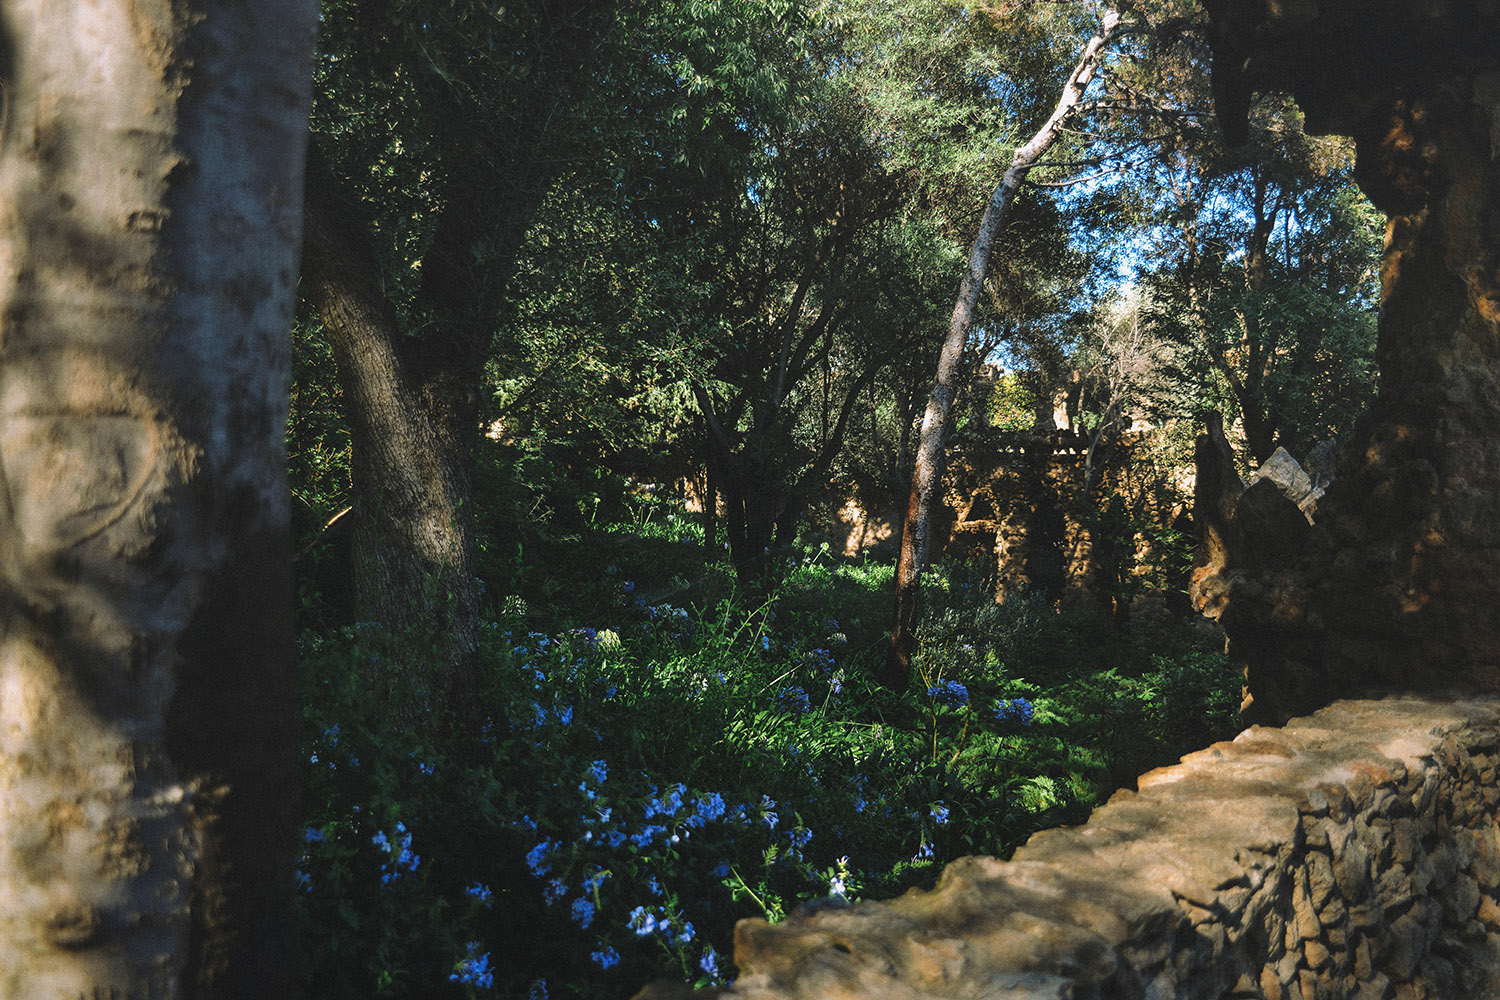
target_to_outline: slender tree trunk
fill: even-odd
[[[1107,47],[1121,32],[1120,19],[1114,12],[1106,12],[1100,32],[1091,38],[1066,84],[1054,113],[1029,142],[1015,151],[1012,162],[989,201],[978,232],[941,351],[935,381],[921,425],[895,581],[896,591],[895,619],[882,680],[887,686],[900,690],[908,685],[915,639],[912,633],[920,590],[920,578],[929,558],[932,511],[941,485],[948,421],[963,351],[996,237],[1006,220],[1019,188],[1032,168],[1061,135],[1063,125],[1076,108],[1103,59]]]
[[[705,463],[703,478],[704,488],[702,495],[703,515],[703,528],[706,551],[711,554],[718,546],[718,512],[719,494],[718,481],[712,463]]]
[[[0,999],[287,997],[294,991],[295,705],[292,673],[290,553],[284,447],[290,323],[298,256],[300,193],[316,4],[303,0],[227,5],[197,0],[2,0],[0,10],[6,113],[0,163],[0,589]]]

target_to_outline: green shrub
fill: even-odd
[[[580,536],[598,554],[558,576],[594,574],[587,586],[513,598],[485,633],[484,733],[476,741],[453,738],[439,718],[401,729],[372,710],[363,679],[392,639],[374,625],[307,637],[304,644],[306,843],[300,872],[304,986],[311,997],[628,996],[653,977],[720,983],[729,977],[732,924],[746,915],[773,919],[822,897],[877,898],[933,882],[942,863],[969,852],[1006,854],[1040,827],[1082,820],[1093,803],[1141,770],[1232,730],[1236,683],[1219,659],[1183,640],[1153,648],[1121,639],[1101,617],[1028,599],[996,605],[980,576],[962,566],[932,573],[913,690],[897,697],[867,680],[882,656],[891,567],[832,559],[823,548],[796,552],[770,600],[747,606],[717,553],[704,552],[696,525],[668,507],[636,501],[635,516]]]

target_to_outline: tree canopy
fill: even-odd
[[[524,942],[499,976],[519,996],[570,962],[583,996],[664,959],[716,983],[724,970],[688,915],[778,911],[849,876],[854,846],[814,864],[806,839],[816,820],[881,857],[869,884],[894,893],[937,851],[988,850],[1070,810],[1162,749],[1216,733],[1238,684],[1186,628],[1127,612],[1142,595],[1179,616],[1189,555],[1185,489],[1194,434],[1216,412],[1249,462],[1348,433],[1372,394],[1378,215],[1357,192],[1348,144],[1311,135],[1291,102],[1269,95],[1249,104],[1248,143],[1227,144],[1212,114],[1207,27],[1196,3],[915,0],[326,0],[316,78],[290,446],[301,555],[313,812],[305,858],[304,930],[317,942],[304,975],[339,996],[406,995],[445,961],[453,997],[486,990],[491,941]],[[951,435],[928,441],[935,538],[894,690],[878,690],[900,524],[919,466],[924,406],[942,394]],[[727,806],[717,790],[771,770],[791,785],[851,774],[850,796],[795,817],[768,790]],[[1049,583],[1018,595],[999,580],[1008,558],[1090,579],[1097,619],[1059,603]],[[1006,463],[1052,492],[1029,500],[974,481]],[[1148,752],[1106,721],[1132,705],[1155,720]],[[958,518],[987,531],[965,562],[939,555]],[[985,265],[954,308],[990,205]],[[1027,517],[1048,522],[1046,544],[1020,545],[1012,529]],[[1066,739],[1023,742],[1034,714]],[[1054,454],[1076,459],[1077,477],[1048,472]],[[693,843],[664,817],[691,815]],[[879,784],[884,819],[863,813]],[[1095,662],[1121,643],[1124,666]],[[787,765],[805,752],[821,771]]]

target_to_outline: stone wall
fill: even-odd
[[[1031,590],[1046,594],[1051,599],[1100,600],[1100,594],[1121,590],[1120,579],[1137,571],[1144,542],[1118,551],[1118,540],[1094,537],[1099,498],[1110,497],[1123,504],[1133,518],[1169,525],[1180,512],[1172,505],[1179,494],[1169,472],[1146,460],[1151,432],[1130,432],[1096,451],[1092,499],[1083,496],[1090,450],[1087,436],[1069,431],[1017,432],[992,428],[960,435],[944,481],[944,510],[938,534],[945,539],[941,552],[948,556],[981,562],[995,559],[997,601]]]
[[[1388,216],[1376,354],[1380,375],[1377,399],[1343,443],[1337,480],[1319,503],[1317,523],[1293,544],[1280,529],[1292,521],[1252,499],[1253,515],[1235,528],[1247,560],[1225,564],[1217,587],[1221,622],[1247,671],[1249,721],[1280,722],[1358,690],[1401,688],[1500,692],[1500,339],[1500,45],[1500,3],[1495,0],[1202,0],[1210,25],[1217,113],[1231,142],[1245,139],[1253,92],[1291,91],[1306,117],[1308,131],[1350,134],[1357,147],[1356,178],[1373,203]]]
[[[1500,996],[1500,783],[1500,700],[1435,701],[1405,695],[1377,700],[1341,701],[1278,729],[1255,727],[1140,778],[1138,791],[1120,791],[1083,826],[1039,832],[1010,861],[964,857],[947,867],[936,889],[883,903],[814,907],[773,926],[757,919],[739,923],[734,954],[741,975],[732,988],[699,991],[691,996],[773,1000],[1007,998],[1011,1000],[1221,998],[1404,1000]],[[648,987],[641,998],[688,995],[682,987]]]

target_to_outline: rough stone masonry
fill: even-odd
[[[748,919],[737,926],[734,957],[741,974],[732,987],[694,992],[660,983],[638,996],[796,1000],[968,998],[972,1000],[1162,1000],[1196,998],[1292,1000],[1453,1000],[1500,996],[1500,782],[1500,700],[1452,701],[1405,696],[1339,702],[1278,729],[1255,727],[1140,778],[1138,791],[1120,791],[1083,826],[1039,832],[1008,861],[969,857],[948,865],[935,891],[912,891],[897,900],[801,913],[775,925]]]
[[[1387,219],[1378,335],[1379,388],[1370,411],[1343,444],[1336,480],[1319,504],[1317,520],[1293,546],[1275,533],[1288,518],[1251,516],[1227,527],[1243,543],[1200,565],[1199,580],[1248,675],[1247,721],[1279,722],[1360,690],[1406,688],[1500,692],[1500,368],[1500,0],[1202,0],[1211,20],[1216,111],[1231,142],[1245,134],[1247,113],[1255,91],[1290,91],[1303,111],[1309,132],[1349,134],[1357,147],[1356,178]]]

